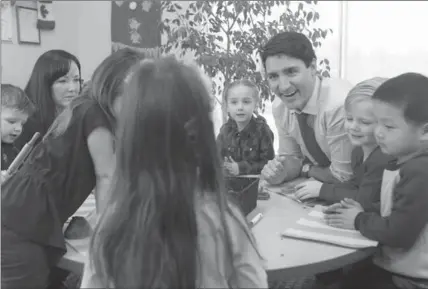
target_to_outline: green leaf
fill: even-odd
[[[325,30],[321,31],[321,34],[323,38],[326,38],[327,34],[327,32],[328,31]]]
[[[322,74],[323,77],[330,77],[330,75],[328,71],[323,71]]]
[[[313,12],[309,12],[307,15],[306,19],[308,23],[312,20],[313,16]]]

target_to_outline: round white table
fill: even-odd
[[[257,207],[248,217],[250,219],[258,213],[262,213],[263,217],[252,229],[260,251],[266,262],[267,271],[270,280],[283,281],[291,278],[306,277],[334,270],[355,263],[368,257],[375,253],[376,248],[359,249],[359,250],[323,243],[305,240],[282,237],[281,233],[295,224],[299,219],[308,215],[310,208],[306,207],[288,198],[274,193],[270,193],[270,199],[265,201],[259,200]]]
[[[259,200],[256,209],[248,215],[247,219],[250,220],[258,213],[262,213],[263,217],[252,229],[260,251],[265,260],[269,279],[273,281],[283,281],[295,278],[311,276],[317,274],[341,268],[359,261],[368,257],[374,253],[376,248],[359,249],[359,250],[341,247],[323,243],[282,237],[281,233],[295,224],[298,219],[307,215],[310,209],[290,199],[274,193],[270,193],[270,200]],[[78,273],[82,273],[83,265],[88,249],[89,239],[84,239],[80,240],[67,240],[67,253],[59,263],[59,267]]]

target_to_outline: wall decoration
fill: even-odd
[[[53,30],[55,27],[55,23],[53,11],[53,1],[38,1],[37,4],[38,9],[38,13],[37,28],[41,29],[42,30]]]
[[[160,1],[148,0],[138,1],[134,1],[112,1],[111,28],[112,49],[113,51],[122,47],[132,47],[140,49],[155,51],[161,44],[161,33],[159,28],[159,24],[161,21],[161,5]]]
[[[18,36],[18,42],[22,44],[40,44],[41,42],[40,35],[40,31],[37,27],[37,18],[38,12],[36,8],[23,7],[17,6],[16,11],[17,24]]]
[[[1,14],[1,40],[7,42],[12,42],[13,32],[13,27],[12,18],[13,20],[12,11],[12,5],[10,1],[2,1],[0,2]]]

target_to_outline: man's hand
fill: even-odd
[[[286,176],[286,168],[283,163],[285,162],[286,158],[285,156],[277,156],[272,160],[268,161],[268,162],[264,167],[261,172],[261,174],[262,178],[266,180],[268,183],[273,184],[278,184],[282,182],[285,178]]]
[[[323,183],[319,181],[315,180],[309,180],[301,183],[295,186],[296,191],[294,195],[300,200],[305,200],[313,198],[318,198],[321,187]]]

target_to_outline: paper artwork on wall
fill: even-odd
[[[39,1],[37,2],[38,14],[37,27],[41,30],[53,30],[55,27],[55,22],[53,10],[53,1]]]
[[[154,49],[154,52],[161,44],[161,33],[159,27],[161,20],[162,11],[161,6],[161,1],[147,0],[141,0],[139,1],[127,1],[123,2],[117,1],[112,1],[111,26],[111,32],[112,46],[113,50],[120,47],[127,46],[133,47],[139,49]]]
[[[10,1],[2,1],[0,2],[1,12],[1,40],[4,41],[8,42],[12,42],[13,32],[13,26],[12,19],[13,21],[12,10],[12,5]]]
[[[19,44],[40,44],[41,42],[40,35],[40,31],[37,27],[37,9],[28,7],[22,7],[18,6],[16,9],[17,31],[18,31],[17,36]]]

